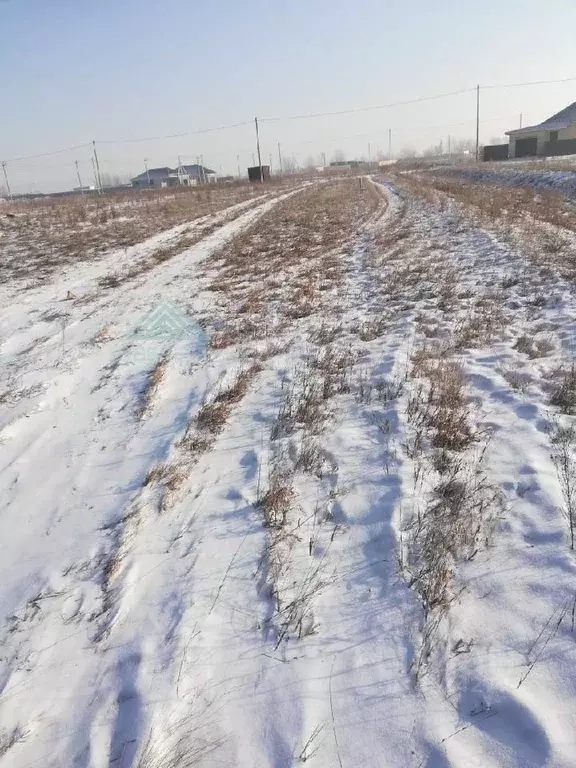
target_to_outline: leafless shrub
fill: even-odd
[[[392,401],[397,399],[402,394],[405,383],[404,379],[400,377],[395,377],[391,379],[387,379],[377,380],[374,384],[378,400],[385,405]]]
[[[321,345],[330,345],[343,334],[343,328],[342,324],[330,324],[323,322],[311,331],[310,332],[310,340],[314,343]]]
[[[218,728],[214,717],[210,712],[212,702],[205,702],[197,694],[192,700],[192,708],[188,715],[177,722],[156,730],[152,730],[139,752],[137,760],[134,764],[135,768],[199,768],[206,764],[206,759],[224,745],[224,740],[218,736]]]
[[[544,357],[554,350],[555,346],[551,337],[531,337],[523,335],[519,337],[514,346],[515,349],[522,353],[527,355],[530,359],[534,359]]]
[[[295,496],[291,475],[277,469],[271,472],[268,487],[258,500],[257,504],[264,514],[265,525],[270,528],[278,530],[283,529],[286,523],[287,517]]]
[[[499,371],[503,377],[508,383],[513,390],[524,394],[529,388],[531,382],[531,378],[530,374],[509,366],[502,366]]]
[[[494,301],[479,305],[463,320],[456,325],[454,336],[454,345],[457,349],[478,347],[489,344],[495,339],[502,336],[506,323],[506,319],[503,309]]]
[[[552,450],[551,457],[556,470],[560,485],[564,502],[564,509],[562,510],[568,521],[570,538],[570,548],[574,550],[574,532],[576,517],[576,427],[572,424],[564,426],[556,422],[550,436]]]
[[[199,434],[192,428],[185,432],[184,436],[178,444],[178,448],[182,449],[189,457],[196,457],[209,451],[215,442],[213,436],[208,436]]]
[[[200,409],[196,418],[196,426],[200,429],[215,435],[222,431],[227,421],[229,413],[229,406],[223,402],[210,402],[204,404]]]
[[[489,483],[483,466],[485,453],[484,448],[476,457],[462,456],[446,463],[444,472],[433,485],[430,497],[411,525],[407,558],[407,567],[410,573],[410,582],[420,595],[427,615],[436,608],[447,608],[453,596],[451,586],[455,566],[459,560],[472,559],[482,544],[487,542],[491,529],[491,521],[501,502],[500,490]]]
[[[185,472],[184,467],[176,463],[165,462],[156,465],[149,470],[143,482],[143,486],[163,484],[170,489],[175,489],[182,481],[185,477]]]
[[[310,432],[319,432],[323,427],[327,414],[325,402],[325,395],[322,377],[318,376],[314,369],[306,366],[296,372],[293,382],[287,386],[278,414],[271,433],[271,439],[276,440],[291,434],[299,428],[303,428]]]
[[[470,421],[470,404],[467,397],[465,380],[462,368],[456,361],[429,358],[425,371],[427,386],[420,386],[415,388],[409,398],[407,406],[407,416],[412,425],[425,427],[430,434],[432,447],[461,451],[470,446],[476,439],[475,431]]]
[[[309,473],[321,478],[326,474],[333,472],[337,469],[317,441],[310,437],[304,437],[298,449],[294,462],[294,469]]]
[[[576,412],[576,367],[574,363],[568,368],[560,368],[555,375],[556,381],[553,387],[550,397],[550,404],[559,408],[565,413],[572,414]]]
[[[389,319],[386,317],[380,317],[375,319],[367,321],[361,324],[358,331],[358,335],[361,341],[368,342],[372,341],[382,336],[387,330],[389,326]]]

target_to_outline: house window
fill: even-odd
[[[550,131],[549,136],[549,138],[550,142],[554,142],[558,141],[558,137],[559,133],[556,129],[556,131]]]

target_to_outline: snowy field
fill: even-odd
[[[4,768],[334,768],[569,768],[576,765],[576,569],[570,529],[576,522],[576,371],[574,360],[576,325],[576,226],[568,202],[500,196],[473,182],[451,184],[422,173],[275,188],[263,195],[225,200],[147,231],[144,239],[70,251],[65,245],[77,220],[48,235],[45,249],[37,221],[32,249],[22,220],[1,218],[0,353],[0,765]]]
[[[504,166],[505,167],[470,168],[450,168],[436,169],[436,171],[450,177],[465,179],[473,181],[490,182],[513,187],[531,187],[538,190],[560,193],[573,201],[576,201],[576,170],[563,170],[543,168],[538,169]]]

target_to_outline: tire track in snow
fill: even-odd
[[[158,440],[158,426],[164,429],[174,422],[174,414],[167,420],[170,409],[183,410],[179,400],[165,402],[160,424],[138,425],[129,408],[135,394],[131,381],[138,370],[132,361],[127,366],[120,355],[119,363],[95,400],[93,390],[100,377],[89,358],[66,375],[67,391],[64,398],[61,379],[56,378],[46,395],[46,408],[27,421],[25,432],[14,431],[8,442],[14,447],[19,439],[28,444],[34,432],[37,457],[47,456],[49,447],[69,459],[56,475],[39,479],[38,464],[24,447],[17,459],[17,475],[10,491],[24,508],[38,509],[33,499],[35,484],[43,482],[47,497],[59,498],[59,508],[34,515],[35,533],[17,526],[19,540],[11,543],[19,548],[19,568],[14,567],[14,609],[27,598],[31,562],[43,584],[58,583],[66,595],[70,594],[73,570],[63,577],[58,575],[63,553],[80,548],[86,552],[86,562],[76,561],[83,575],[73,585],[91,584],[92,564],[98,571],[99,547],[95,526],[118,518],[127,507],[146,470],[147,462],[156,460],[152,447]],[[87,629],[84,625],[54,643],[49,642],[59,623],[51,612],[39,615],[40,621],[27,627],[16,639],[20,654],[33,653],[35,682],[27,682],[32,669],[15,679],[10,671],[2,700],[16,696],[30,702],[29,716],[35,723],[35,744],[51,738],[51,734],[60,727],[68,699],[78,695],[76,688],[97,683],[95,660],[90,661],[84,647]],[[159,270],[153,291],[163,286],[172,294],[179,295],[173,277],[182,264],[191,267],[220,245],[222,241],[253,221],[275,204],[273,200],[239,217]],[[58,673],[71,657],[81,662],[67,684],[65,694],[49,715],[44,709],[42,697],[33,696],[36,685],[51,691],[59,690]],[[147,306],[150,300],[150,289],[145,285],[123,292],[123,311],[127,317]],[[161,566],[164,555],[158,552],[158,541],[146,561],[154,563],[131,575],[127,568],[120,583],[130,586]],[[183,385],[188,391],[183,403],[186,412],[197,395],[192,392],[202,381],[181,377],[180,387],[171,395],[181,397]],[[114,418],[95,418],[101,407],[114,401]],[[94,611],[96,594],[84,594],[84,615]],[[118,342],[96,352],[104,361],[119,348]],[[59,547],[51,551],[51,531],[56,524],[59,532]],[[80,506],[73,501],[74,497],[92,500],[92,504]],[[51,427],[57,423],[61,444],[55,442]],[[85,333],[70,339],[70,344],[80,344]],[[19,754],[28,754],[27,744],[18,745]],[[187,557],[193,556],[193,544],[187,544]],[[57,484],[66,492],[60,494],[50,488]],[[185,284],[193,286],[194,278],[190,273]],[[167,606],[168,614],[182,610]],[[35,479],[29,478],[31,467],[35,468]],[[146,432],[149,443],[138,437]]]

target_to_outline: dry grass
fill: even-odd
[[[176,446],[177,451],[173,460],[155,465],[148,473],[144,481],[143,486],[155,486],[161,489],[160,508],[164,510],[171,506],[178,497],[179,490],[188,477],[191,469],[202,456],[211,450],[217,437],[224,429],[234,408],[245,396],[255,376],[260,372],[261,368],[257,362],[248,368],[237,373],[228,384],[220,386],[211,400],[204,403],[195,416],[188,423],[183,436]]]
[[[265,524],[268,528],[275,529],[283,529],[286,523],[289,511],[293,502],[295,494],[290,476],[280,472],[275,472],[270,476],[269,485],[258,501],[258,506],[263,512]]]
[[[514,346],[516,350],[526,355],[531,359],[536,359],[548,356],[555,348],[555,344],[550,336],[544,337],[536,337],[523,335],[518,338]]]
[[[170,358],[170,354],[167,350],[160,358],[148,375],[146,380],[141,403],[138,410],[138,418],[142,419],[145,415],[151,411],[161,385],[164,381]]]
[[[462,368],[458,362],[439,353],[438,349],[421,349],[413,357],[412,375],[419,377],[412,382],[406,410],[410,430],[403,448],[413,464],[414,492],[414,508],[404,528],[400,552],[400,565],[406,579],[419,594],[427,617],[437,609],[445,610],[454,598],[453,577],[458,561],[472,558],[489,537],[495,513],[500,504],[500,491],[488,481],[484,468],[486,448],[477,446],[482,433],[476,428]],[[421,665],[429,650],[426,639],[417,667]]]
[[[113,249],[127,248],[146,239],[152,235],[183,223],[211,215],[229,206],[251,199],[260,191],[249,185],[239,185],[228,187],[185,187],[154,191],[130,191],[101,196],[67,197],[20,201],[9,204],[7,213],[14,213],[14,218],[3,217],[0,222],[4,253],[0,269],[1,279],[24,278],[35,283],[45,280],[56,269],[63,265],[94,258]],[[156,261],[160,261],[166,256],[159,250]]]
[[[441,209],[449,199],[462,206],[475,222],[486,228],[496,232],[499,237],[517,247],[535,263],[572,280],[576,279],[576,248],[574,237],[576,230],[576,210],[573,204],[562,195],[554,191],[538,190],[528,187],[511,187],[491,182],[483,183],[443,176],[432,172],[396,176],[397,183]]]
[[[407,418],[417,431],[425,430],[433,447],[455,451],[465,450],[478,438],[471,422],[470,405],[462,366],[456,361],[437,357],[420,352],[415,355],[413,372],[424,378],[423,382],[416,386],[410,396],[407,407]]]
[[[550,404],[559,408],[565,414],[576,414],[576,365],[573,363],[568,367],[561,368],[554,373],[554,382],[550,397]]]
[[[284,200],[235,238],[209,260],[205,268],[211,280],[210,288],[214,293],[222,314],[227,317],[226,325],[215,327],[212,342],[213,348],[221,348],[245,341],[255,341],[277,333],[279,328],[287,329],[299,325],[303,319],[320,313],[337,312],[335,296],[345,279],[348,261],[348,246],[363,223],[383,202],[372,185],[364,185],[361,190],[355,179],[309,187]]]
[[[480,547],[487,543],[495,510],[500,506],[500,490],[489,483],[483,467],[485,453],[483,449],[477,456],[444,457],[441,462],[436,455],[437,480],[433,483],[429,497],[411,525],[405,566],[410,583],[419,593],[427,615],[436,608],[446,608],[454,597],[451,587],[455,568],[459,560],[472,560]]]

